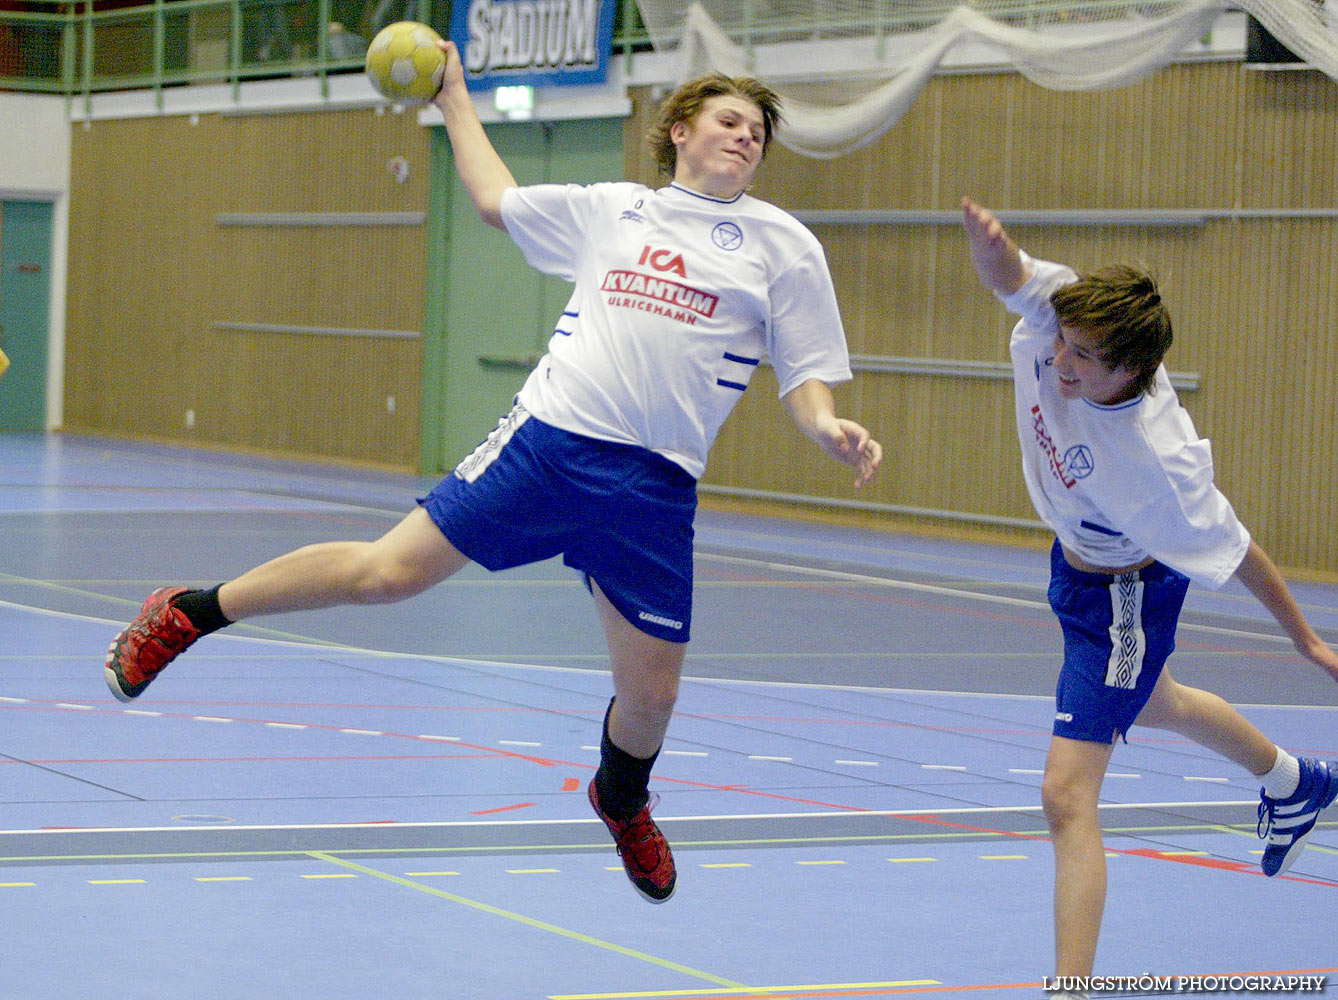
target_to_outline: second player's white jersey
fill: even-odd
[[[1035,272],[1025,286],[1001,301],[1022,318],[1013,331],[1010,347],[1014,371],[1017,424],[1026,483],[1034,506],[1064,546],[1092,565],[1115,568],[1135,564],[1150,556],[1206,586],[1219,587],[1232,576],[1246,552],[1251,538],[1224,495],[1215,487],[1210,443],[1198,435],[1186,411],[1181,407],[1163,366],[1156,372],[1156,393],[1109,406],[1061,396],[1053,361],[1058,321],[1048,298],[1057,289],[1078,279],[1070,268],[1024,256]]]
[[[745,194],[726,202],[673,185],[654,190],[631,182],[590,185],[545,185],[508,189],[502,200],[502,216],[508,232],[535,268],[575,282],[575,289],[541,360],[518,395],[523,406],[542,421],[589,437],[640,445],[665,456],[700,479],[709,448],[764,356],[775,368],[781,396],[811,377],[833,385],[851,379],[844,333],[824,253],[816,238],[788,213]]]

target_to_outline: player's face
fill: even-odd
[[[1061,324],[1053,345],[1055,353],[1053,364],[1059,379],[1060,394],[1067,399],[1083,399],[1102,405],[1111,405],[1127,401],[1135,395],[1133,385],[1135,374],[1122,367],[1111,370],[1101,358],[1096,346],[1100,338],[1086,330]]]
[[[675,181],[698,192],[720,198],[733,198],[747,187],[762,159],[765,128],[762,110],[750,100],[731,95],[719,95],[707,99],[695,120],[675,123],[670,133],[677,150]]]

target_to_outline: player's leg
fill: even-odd
[[[596,606],[610,651],[615,698],[609,712],[608,730],[613,742],[628,753],[639,758],[650,758],[660,750],[677,699],[682,666],[685,658],[686,643],[672,642],[649,634],[634,626],[613,606],[596,581],[592,581]]]
[[[1106,896],[1106,863],[1098,810],[1099,793],[1114,745],[1054,736],[1048,752],[1042,786],[1042,803],[1052,839],[1055,861],[1054,918],[1056,977],[1087,977],[1092,974]]]
[[[1259,778],[1269,771],[1277,760],[1278,748],[1226,701],[1213,693],[1179,684],[1173,679],[1169,670],[1163,670],[1148,701],[1136,719],[1136,725],[1175,732],[1239,764]]]
[[[304,547],[265,563],[210,591],[191,591],[183,587],[160,588],[148,598],[136,619],[114,639],[108,651],[105,674],[110,691],[125,702],[139,695],[167,664],[203,635],[241,619],[266,614],[352,604],[385,603],[411,597],[456,572],[469,561],[447,539],[420,506],[377,541],[328,542]]]
[[[636,627],[616,608],[594,580],[592,590],[610,653],[615,695],[605,716],[601,744],[601,764],[587,791],[592,804],[613,835],[631,883],[648,900],[658,903],[669,899],[676,885],[676,870],[669,845],[650,815],[649,779],[676,703],[686,644],[656,637]]]
[[[1275,745],[1231,705],[1215,694],[1176,683],[1165,670],[1137,721],[1140,725],[1177,732],[1241,765],[1262,782],[1258,832],[1267,842],[1261,865],[1265,875],[1274,876],[1286,871],[1301,853],[1320,813],[1338,798],[1338,763],[1312,758],[1297,758]]]
[[[1106,897],[1106,866],[1098,808],[1099,794],[1115,740],[1128,730],[1150,697],[1173,645],[1176,622],[1188,580],[1156,564],[1125,573],[1091,573],[1071,566],[1057,543],[1052,551],[1049,601],[1061,624],[1064,641],[1064,660],[1056,690],[1056,711],[1042,791],[1043,805],[1051,833],[1055,856],[1055,932],[1057,977],[1091,976]]]
[[[381,538],[371,542],[355,541],[320,543],[300,548],[254,568],[222,586],[218,595],[220,609],[231,622],[262,615],[350,604],[393,603],[415,595],[454,574],[469,562],[447,539],[422,507],[417,507]]]

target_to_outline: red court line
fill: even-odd
[[[119,758],[15,759],[0,759],[0,766],[26,765],[119,764],[193,763],[213,763],[294,762],[299,763],[322,762],[437,760],[452,759],[492,759],[493,755],[481,753],[462,753],[458,754],[380,755],[322,755],[201,757],[141,757]]]
[[[1048,836],[1005,831],[989,827],[984,827],[947,820],[925,815],[906,815],[898,818],[914,820],[928,824],[943,826],[966,831],[985,833],[998,836],[1047,842],[1051,840]]]
[[[1179,854],[1151,849],[1117,849],[1107,847],[1108,851],[1124,855],[1150,858],[1204,867],[1259,877],[1266,877],[1262,870],[1249,863],[1231,861],[1224,859]],[[1279,881],[1285,880],[1331,888],[1338,888],[1338,882],[1284,874],[1270,877]]]
[[[533,802],[525,802],[482,810],[472,811],[471,815],[481,816],[522,809],[532,807],[537,804]]]
[[[1107,845],[1103,848],[1109,853],[1188,864],[1240,874],[1266,877],[1261,870],[1252,864],[1224,859],[1187,855],[1147,848],[1131,849],[1114,848]],[[902,816],[903,819],[911,819],[931,824],[1019,839],[1050,842],[1052,838],[1042,835],[1018,833],[960,823],[929,816]],[[1271,878],[1338,889],[1338,882],[1283,874]]]

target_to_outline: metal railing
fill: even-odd
[[[330,74],[361,71],[367,41],[385,24],[402,19],[422,20],[445,32],[450,6],[445,0],[61,0],[0,0],[0,89],[61,94],[72,97],[114,90],[162,89],[186,84],[221,83],[239,87],[244,81],[287,76],[316,76],[323,85]],[[719,26],[750,54],[756,46],[865,37],[882,41],[889,36],[930,28],[961,2],[978,5],[1003,23],[1032,27],[1045,23],[1081,23],[1125,18],[1163,6],[1169,0],[1147,0],[1140,6],[1125,0],[880,0],[856,9],[822,0],[777,9],[774,4],[753,0],[736,6],[734,18]],[[635,0],[616,0],[614,55],[630,60],[633,52],[650,48],[650,39]],[[662,44],[675,45],[680,31],[669,30],[656,40]]]
[[[433,22],[431,0],[102,0],[18,0],[0,8],[0,90],[63,95],[71,98],[118,90],[153,90],[160,100],[164,88],[195,84],[227,84],[236,89],[246,81],[296,76],[317,77],[323,94],[328,76],[362,71],[367,41],[385,24],[406,18],[431,23],[445,34],[446,25]],[[633,0],[620,0],[615,35],[615,53],[626,55],[650,45]]]

